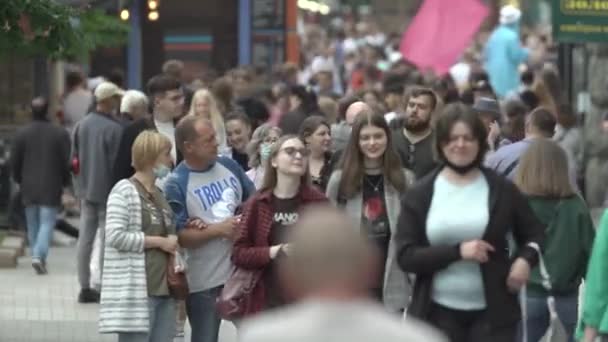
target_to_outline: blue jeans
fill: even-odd
[[[149,333],[118,333],[118,342],[172,342],[175,336],[176,310],[175,300],[168,296],[158,297],[160,296],[148,297],[148,301],[150,324],[149,322],[150,329]]]
[[[223,286],[213,288],[203,291],[190,294],[186,302],[186,308],[189,321],[192,329],[191,342],[217,342],[218,340],[221,318],[216,309],[216,299],[220,294]]]
[[[37,258],[44,262],[47,257],[52,235],[57,219],[59,209],[56,207],[32,205],[32,206],[25,206],[26,222],[28,233],[28,238],[32,256],[33,258]]]
[[[527,319],[528,341],[538,341],[545,333],[549,326],[550,315],[547,306],[547,296],[531,296],[529,295],[527,299]],[[559,318],[563,324],[565,329],[569,336],[569,342],[575,342],[574,337],[578,315],[578,296],[576,293],[568,296],[555,296],[556,310]],[[520,324],[518,341],[522,341],[522,328]]]

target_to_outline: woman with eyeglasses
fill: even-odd
[[[488,148],[486,127],[470,107],[462,104],[449,104],[441,114],[436,124],[433,151],[441,165],[408,189],[401,199],[401,210],[395,239],[397,243],[396,257],[402,270],[416,275],[412,298],[407,310],[408,316],[426,321],[442,331],[452,342],[513,342],[521,315],[517,292],[527,283],[531,269],[538,260],[537,248],[541,249],[544,238],[543,224],[537,219],[524,196],[513,183],[493,171],[483,167],[482,162]],[[510,252],[508,238],[512,234],[517,248],[513,256]]]
[[[332,157],[331,150],[331,133],[329,124],[323,116],[314,115],[305,119],[300,128],[299,135],[303,142],[304,141],[310,153],[308,166],[312,181],[314,185],[318,186],[321,191],[325,191],[327,182],[331,173],[330,161]]]
[[[341,168],[333,172],[328,183],[326,193],[331,202],[345,209],[348,215],[357,223],[359,228],[378,249],[381,257],[381,265],[372,289],[373,296],[393,311],[397,312],[405,308],[409,290],[406,277],[399,268],[394,257],[396,245],[393,238],[396,231],[400,205],[400,193],[404,192],[413,179],[413,174],[402,167],[399,157],[392,147],[390,129],[383,115],[369,111],[362,111],[355,119],[350,140],[343,154]]]
[[[280,128],[277,127],[270,124],[263,124],[256,129],[253,134],[250,142],[247,147],[247,151],[249,158],[249,163],[250,169],[245,173],[254,183],[257,190],[263,185],[265,164],[271,152],[272,146],[280,137],[282,133]]]
[[[251,294],[251,305],[246,314],[250,315],[263,310],[279,307],[289,302],[279,286],[277,270],[283,258],[289,257],[291,247],[287,238],[290,231],[298,220],[301,209],[308,205],[327,201],[326,197],[314,186],[310,184],[308,168],[308,158],[309,152],[302,140],[293,134],[282,137],[272,145],[270,156],[266,161],[263,185],[257,193],[245,203],[233,250],[232,259],[237,268],[263,270],[263,276]]]

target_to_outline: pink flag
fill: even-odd
[[[425,0],[422,6],[402,37],[400,50],[404,58],[414,64],[422,70],[430,69],[440,76],[446,74],[457,61],[459,57],[469,45],[472,39],[489,12],[486,6],[478,0]]]

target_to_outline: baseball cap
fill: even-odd
[[[124,96],[125,91],[121,89],[113,83],[109,82],[101,82],[95,89],[94,94],[96,101],[101,101],[109,98],[115,96]]]

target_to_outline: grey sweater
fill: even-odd
[[[69,181],[69,163],[70,143],[69,136],[66,130],[47,121],[36,120],[18,131],[13,141],[11,156],[12,171],[14,180],[20,185],[23,202],[26,205],[59,206],[64,185]]]
[[[122,127],[120,123],[108,115],[92,112],[76,124],[74,132],[73,147],[74,154],[78,156],[80,163],[80,171],[76,178],[78,185],[78,194],[79,198],[97,204],[105,205],[111,189],[113,185],[113,166],[118,152],[122,131]]]

